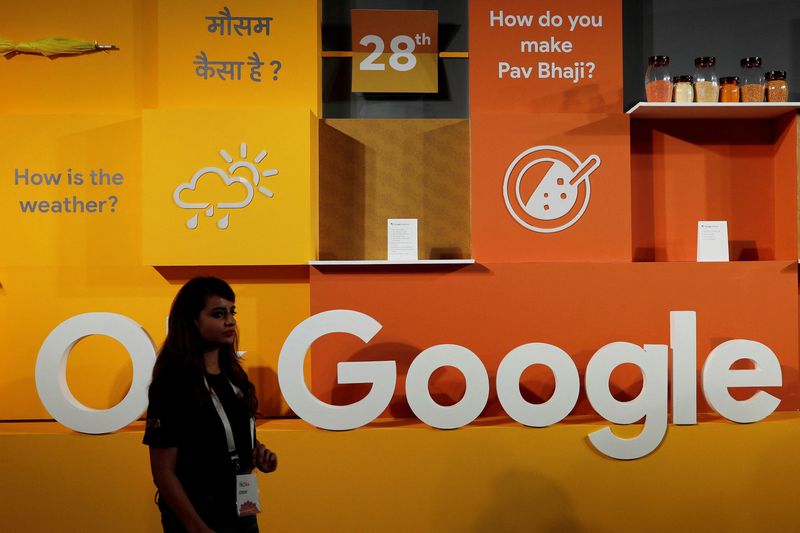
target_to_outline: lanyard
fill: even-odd
[[[228,418],[216,393],[210,385],[204,375],[204,383],[209,392],[212,402],[223,425],[226,436],[228,450],[232,462],[238,473],[239,465],[239,457],[237,451],[231,426]],[[254,449],[254,439],[255,427],[254,418],[250,417],[250,431],[251,449]],[[229,380],[228,381],[237,397],[242,397],[242,391]]]

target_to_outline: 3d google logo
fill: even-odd
[[[43,404],[57,421],[77,431],[95,434],[113,432],[135,420],[146,408],[149,377],[155,358],[155,348],[149,335],[131,319],[114,313],[88,313],[67,319],[50,333],[40,349],[36,366],[36,387]],[[648,344],[640,346],[625,342],[612,342],[597,349],[586,368],[585,389],[592,407],[602,418],[621,425],[645,420],[640,435],[629,440],[616,436],[609,427],[589,434],[589,441],[598,451],[612,458],[627,460],[640,458],[654,451],[665,438],[668,414],[669,356],[672,351],[672,418],[674,424],[696,425],[696,314],[692,311],[670,311],[670,345]],[[373,386],[365,398],[346,406],[331,405],[316,398],[305,384],[303,367],[308,350],[316,340],[331,333],[348,333],[368,343],[383,326],[370,316],[353,310],[332,310],[313,315],[294,328],[283,345],[278,362],[278,379],[283,396],[296,414],[317,427],[332,430],[352,430],[373,421],[387,408],[395,389],[397,370],[394,361],[341,362],[337,368],[338,384],[366,383]],[[441,344],[424,349],[413,361],[406,377],[405,396],[414,414],[429,426],[452,430],[470,423],[484,410],[489,394],[489,376],[479,357],[467,348],[456,344]],[[580,381],[576,365],[565,351],[551,344],[533,342],[516,347],[505,356],[497,370],[496,385],[499,401],[511,418],[528,427],[545,427],[559,422],[571,412],[578,399]],[[722,416],[740,424],[760,421],[775,411],[781,400],[763,390],[746,400],[735,400],[728,389],[740,387],[781,387],[782,375],[779,360],[769,347],[754,340],[734,339],[719,344],[707,356],[702,371],[702,390],[709,405]],[[126,397],[117,405],[107,410],[91,410],[72,397],[66,382],[66,363],[72,348],[80,339],[95,334],[111,336],[125,345],[134,363],[133,383]],[[429,394],[428,381],[434,371],[443,366],[453,366],[463,374],[467,386],[462,400],[451,406],[438,405]],[[531,365],[545,365],[553,374],[557,386],[551,398],[542,404],[528,403],[519,391],[520,375]],[[640,394],[631,401],[621,402],[612,395],[608,384],[613,370],[624,364],[634,364],[641,370],[644,382]],[[754,369],[731,369],[738,360],[751,360]]]

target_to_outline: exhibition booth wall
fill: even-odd
[[[644,98],[642,73],[626,64],[661,52],[739,54],[738,50],[672,43],[663,30],[713,4],[605,1],[321,2],[92,0],[78,4],[44,0],[5,9],[0,36],[18,42],[50,36],[79,37],[115,45],[115,50],[52,57],[14,52],[0,60],[6,98],[0,99],[0,208],[11,220],[0,262],[0,335],[8,349],[0,384],[0,451],[6,458],[0,521],[7,531],[159,531],[142,419],[82,434],[47,407],[37,367],[50,334],[81,313],[110,313],[131,319],[144,340],[156,347],[164,339],[170,303],[181,284],[198,274],[224,277],[235,289],[242,361],[259,397],[258,438],[279,455],[279,471],[260,478],[264,531],[447,531],[786,530],[794,527],[794,488],[800,469],[794,450],[799,431],[797,136],[796,104],[726,108],[632,106]],[[351,9],[438,10],[438,24],[425,75],[401,83],[434,85],[429,92],[396,92],[391,78],[373,80],[381,90],[357,91],[358,39]],[[77,334],[60,361],[64,404],[86,416],[111,410],[136,393],[135,369],[147,354],[132,354],[111,334]],[[534,343],[564,352],[574,368],[575,388],[543,360],[521,369],[512,394],[501,386],[500,369],[513,351]],[[418,220],[418,261],[390,262],[386,219]],[[696,262],[699,221],[727,221],[729,262]],[[522,178],[544,161],[581,178],[557,203]],[[381,387],[363,376],[379,362],[394,368],[387,401],[363,424],[347,419]],[[748,373],[722,404],[715,394],[725,372],[714,374],[725,346],[758,348],[759,358],[741,348],[732,370]],[[345,329],[317,330],[314,319],[342,309],[378,324],[369,339]],[[411,367],[435,352],[454,357],[424,378],[428,395],[442,410],[418,408]],[[522,420],[508,398],[551,407],[573,392],[563,416],[539,423]],[[622,345],[638,358],[615,365],[602,384],[609,396],[601,408],[596,389],[603,355]],[[387,42],[418,24],[400,12],[373,30]],[[776,31],[772,67],[794,68],[788,37]],[[648,427],[663,431],[647,450],[626,455],[618,450],[643,436]],[[486,397],[476,399],[471,375],[487,377]],[[278,366],[292,357],[302,360],[299,379]],[[342,378],[348,364],[360,364],[362,381]],[[449,427],[448,415],[467,406],[474,412]],[[319,401],[310,410],[295,400],[305,390]],[[800,13],[786,1],[775,8],[797,22]],[[304,330],[314,342],[308,356],[296,337]],[[552,48],[535,53],[524,42],[534,39]],[[722,30],[706,19],[706,35]],[[390,66],[395,49],[378,58]],[[614,446],[597,445],[602,433]]]

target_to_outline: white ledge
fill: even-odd
[[[751,103],[661,103],[639,102],[626,112],[633,119],[729,119],[774,118],[789,113],[796,113],[800,106],[800,102],[773,102]]]
[[[308,265],[315,266],[382,266],[405,265],[467,265],[476,263],[474,259],[431,259],[427,260],[405,261],[373,260],[320,260],[310,261]]]

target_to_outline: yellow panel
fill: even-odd
[[[449,259],[470,257],[470,221],[469,122],[464,120],[440,119],[341,119],[321,121],[320,128],[319,212],[321,217],[319,259],[387,259],[387,218],[419,218],[419,259]]]
[[[269,475],[258,474],[262,500],[261,529],[272,532],[320,531],[333,532],[372,531],[402,532],[483,531],[517,532],[528,531],[796,531],[796,484],[800,471],[795,446],[800,436],[800,415],[787,413],[750,426],[712,420],[696,426],[671,427],[661,448],[646,458],[628,463],[612,460],[593,452],[584,437],[603,426],[597,423],[575,422],[535,430],[511,424],[477,425],[445,432],[416,425],[400,427],[393,421],[350,432],[329,432],[312,429],[300,421],[277,421],[260,424],[257,436],[279,455],[279,471]],[[0,502],[5,531],[107,531],[110,523],[121,533],[159,530],[146,447],[141,444],[141,422],[132,427],[112,435],[89,437],[35,424],[7,424],[0,427],[0,454],[16,458],[4,468],[4,485],[8,488]]]
[[[139,226],[141,191],[137,184],[140,174],[139,161],[141,121],[133,116],[119,115],[41,115],[0,117],[0,173],[4,178],[0,187],[0,208],[13,231],[4,233],[4,250],[0,253],[0,265],[75,265],[90,264],[94,266],[140,264],[140,231]],[[41,212],[39,201],[47,201],[47,212]],[[58,202],[63,210],[55,213],[53,202]],[[94,202],[95,212],[89,212],[89,202]],[[31,210],[34,201],[38,203],[35,211]],[[91,183],[94,171],[96,184]]]
[[[165,105],[208,107],[299,107],[298,112],[283,111],[265,116],[247,112],[240,122],[265,124],[281,142],[268,146],[271,160],[282,150],[291,160],[279,169],[292,181],[287,188],[275,192],[295,198],[292,206],[283,204],[279,224],[267,225],[272,219],[253,216],[249,222],[258,237],[234,248],[279,250],[283,262],[304,263],[316,254],[316,120],[309,112],[319,110],[319,17],[317,1],[264,6],[262,2],[227,3],[235,13],[271,11],[274,20],[269,41],[262,35],[257,48],[262,57],[287,50],[279,82],[257,92],[171,87],[169,58],[177,59],[183,47],[198,45],[179,31],[197,8],[210,16],[223,5],[147,0],[89,0],[77,4],[55,0],[31,0],[4,10],[2,37],[27,41],[52,35],[81,38],[119,45],[119,51],[53,59],[23,55],[1,60],[6,95],[0,105],[0,169],[0,208],[7,218],[0,259],[0,317],[8,327],[0,328],[0,342],[9,347],[0,383],[0,420],[50,418],[35,393],[34,374],[36,355],[46,335],[63,320],[83,312],[106,311],[124,314],[141,323],[158,343],[163,339],[166,314],[181,281],[201,271],[191,266],[176,276],[144,265],[142,107],[156,107],[159,88]],[[291,328],[308,316],[309,296],[307,269],[288,272],[264,269],[253,272],[218,269],[207,273],[229,278],[238,294],[245,363],[258,390],[264,415],[286,415],[288,410],[277,391],[276,360],[280,346]],[[129,387],[131,367],[123,350],[111,339],[95,338],[78,343],[67,369],[72,392],[90,406],[102,408],[115,404]],[[239,126],[229,151],[237,156],[241,140],[237,132],[263,131],[257,126]],[[36,184],[45,175],[60,175],[57,184]],[[229,262],[218,257],[200,251],[211,262]],[[103,183],[92,183],[90,172],[95,171]],[[255,37],[229,45],[255,44]],[[215,44],[208,51],[228,52]],[[220,117],[222,113],[207,112],[206,117]],[[218,157],[216,144],[208,157]],[[195,73],[188,57],[189,75]],[[27,174],[29,182],[14,177]],[[209,130],[198,128],[195,137]],[[159,239],[170,237],[162,230]],[[162,68],[160,81],[155,69]]]
[[[131,358],[122,344],[109,337],[95,335],[83,339],[74,346],[67,362],[66,371],[67,381],[70,385],[70,390],[77,400],[89,408],[98,409],[110,409],[121,401],[128,392],[132,381],[133,369]],[[85,379],[90,375],[92,379]]]
[[[130,112],[141,106],[146,96],[145,77],[150,70],[146,53],[153,40],[147,32],[154,26],[153,7],[156,0],[84,0],[77,2],[58,0],[34,0],[21,2],[3,3],[1,36],[12,41],[29,41],[58,36],[116,45],[120,50],[49,59],[42,56],[20,54],[10,59],[0,58],[0,70],[3,82],[3,97],[0,101],[0,113],[52,112]]]
[[[143,254],[145,263],[153,265],[202,265],[305,264],[314,257],[316,228],[311,227],[315,176],[312,149],[315,145],[316,119],[306,110],[248,111],[247,116],[227,111],[174,111],[148,111],[144,113],[143,229]],[[177,190],[180,198],[181,207],[174,200]]]
[[[32,115],[0,118],[0,173],[6,177],[0,190],[0,208],[8,220],[0,260],[0,320],[7,326],[0,328],[0,342],[9,347],[0,379],[0,397],[13,400],[0,403],[0,420],[51,418],[39,401],[34,382],[35,361],[40,346],[49,332],[67,318],[83,312],[104,311],[120,313],[140,322],[157,342],[163,341],[165,318],[179,282],[142,264],[141,119],[126,115]],[[247,362],[262,399],[262,412],[273,416],[288,412],[277,393],[276,358],[285,336],[310,313],[307,271],[287,274],[268,270],[250,273],[217,270],[208,273],[229,277],[240,296],[242,348],[248,351]],[[92,407],[115,405],[130,385],[130,363],[115,350],[109,356],[106,339],[79,344],[68,368],[73,393]],[[309,163],[309,127],[317,122],[304,110],[302,125],[293,127],[287,119],[284,131],[304,130],[305,148],[290,147],[305,152],[287,168],[287,177],[295,175],[293,187],[306,188],[299,210],[307,229],[303,253],[310,256],[309,175],[316,163]],[[52,203],[74,198],[85,204],[106,201],[103,211],[52,213]],[[122,175],[122,184],[91,184],[91,171],[99,178],[101,168],[104,176]],[[20,205],[48,200],[49,212],[23,212]],[[58,184],[41,184],[44,175],[60,175]],[[188,269],[180,279],[186,279],[198,270]],[[113,210],[110,206],[111,195],[118,199]],[[80,171],[84,183],[78,184],[75,177]],[[27,180],[14,178],[27,174]]]
[[[0,343],[7,347],[0,382],[0,420],[52,419],[40,402],[34,380],[34,369],[39,348],[50,331],[63,321],[80,313],[100,311],[119,313],[139,322],[158,345],[164,340],[167,315],[172,299],[185,278],[197,274],[222,276],[230,281],[237,296],[238,319],[242,342],[239,349],[246,351],[244,364],[258,391],[261,412],[268,416],[288,415],[288,409],[279,394],[277,383],[277,356],[286,337],[295,325],[309,315],[309,286],[306,273],[263,270],[255,273],[220,270],[208,271],[186,269],[182,277],[175,278],[169,271],[163,276],[153,268],[133,265],[103,266],[82,265],[67,267],[0,267],[0,322],[6,325],[0,329]],[[77,348],[75,360],[68,365],[69,385],[76,397],[93,407],[101,408],[116,404],[130,386],[130,362],[115,351],[109,354],[105,347],[114,340],[102,339]]]
[[[163,108],[187,108],[210,107],[224,108],[297,107],[306,108],[318,115],[320,107],[320,30],[318,0],[302,0],[290,2],[265,2],[261,0],[236,0],[222,3],[216,0],[194,0],[190,2],[173,0],[158,2],[158,107]],[[220,79],[215,68],[213,77],[199,77],[194,63],[203,51],[208,61],[243,62],[238,73],[241,79]],[[226,20],[216,31],[209,32],[212,21],[206,17],[218,17],[224,7],[228,7],[231,17],[269,17],[269,35],[265,35],[265,27],[258,28],[259,32],[254,33],[259,23],[235,20],[229,24]],[[248,59],[255,53],[263,64],[254,76]]]

